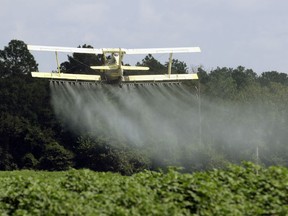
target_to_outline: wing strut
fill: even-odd
[[[173,53],[170,53],[169,58],[168,72],[168,74],[169,78],[170,78],[172,67],[172,59]]]
[[[58,53],[59,52],[55,51],[56,59],[57,69],[59,76],[60,74],[60,67],[58,57]]]

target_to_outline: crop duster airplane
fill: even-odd
[[[171,74],[172,62],[172,57],[173,53],[182,53],[201,52],[200,47],[191,47],[169,48],[159,48],[137,49],[109,48],[96,49],[92,48],[79,48],[65,47],[47,46],[27,45],[28,49],[32,51],[50,51],[55,52],[58,68],[58,72],[32,72],[32,77],[43,78],[54,80],[62,80],[81,81],[96,82],[119,83],[121,86],[121,83],[162,82],[171,82],[187,80],[191,80],[198,79],[197,74]],[[104,74],[100,75],[86,74],[62,73],[60,70],[58,58],[58,52],[75,53],[92,54],[96,55],[99,54],[103,54],[104,61],[104,65],[100,66],[90,66],[91,69],[99,70]],[[130,66],[122,65],[122,61],[125,54],[127,55],[134,54],[166,54],[164,53],[170,54],[167,74],[143,75],[124,75],[123,72],[131,70],[136,71],[145,71],[149,70],[149,67],[137,66]],[[105,56],[110,54],[109,59]]]

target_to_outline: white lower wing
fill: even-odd
[[[101,79],[102,78],[98,75],[94,75],[78,74],[60,73],[42,72],[33,72],[31,73],[32,77],[39,78],[61,79],[74,80],[78,80],[95,81],[100,81]]]
[[[134,82],[141,81],[172,81],[189,80],[193,80],[198,79],[198,78],[197,74],[170,74],[172,75],[166,74],[162,74],[164,75],[138,75],[124,76],[124,81],[131,82],[136,81]]]
[[[198,77],[197,74],[170,74],[172,75],[166,74],[162,74],[164,75],[136,75],[124,76],[122,81],[125,82],[151,82],[172,81],[191,80],[195,80],[199,78]],[[71,80],[78,81],[76,80],[89,81],[101,81],[101,76],[97,75],[76,74],[62,73],[41,72],[32,72],[32,77],[39,78],[54,79],[67,80]]]

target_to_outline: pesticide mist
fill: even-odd
[[[196,88],[182,84],[137,85],[125,85],[121,88],[117,86],[109,85],[72,84],[68,82],[63,83],[51,83],[52,102],[56,115],[69,129],[79,134],[89,133],[96,137],[105,136],[131,145],[149,148],[151,156],[160,163],[166,163],[172,165],[187,165],[192,164],[198,169],[209,166],[216,167],[226,162],[239,162],[243,160],[262,161],[271,161],[278,156],[276,151],[271,151],[271,141],[277,141],[274,136],[272,128],[278,131],[278,143],[282,143],[280,139],[285,132],[281,132],[281,116],[275,117],[269,108],[255,104],[234,104],[212,102],[202,97],[200,101]]]
[[[117,86],[105,85],[85,85],[64,83],[62,84],[52,84],[52,101],[56,114],[72,129],[76,132],[90,132],[98,136],[103,135],[119,139],[123,139],[134,145],[144,145],[152,140],[155,141],[162,141],[173,145],[178,142],[188,142],[196,137],[199,126],[199,121],[196,96],[188,92],[183,85],[158,85],[154,86],[150,85],[143,86],[125,85],[121,88]]]

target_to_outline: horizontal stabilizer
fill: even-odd
[[[92,66],[89,68],[96,70],[114,70],[119,68],[119,66],[115,65],[109,65],[111,66],[108,65],[104,66],[106,65],[102,66]]]
[[[141,70],[141,71],[145,70],[149,70],[149,67],[137,66],[122,66],[121,68],[124,70]]]
[[[198,79],[198,78],[197,74],[170,74],[172,75],[166,74],[162,74],[164,75],[136,75],[124,76],[124,81],[131,82],[136,81],[134,82],[141,81],[152,81],[150,82],[159,81],[172,81],[189,80],[193,80]]]
[[[99,70],[112,70],[119,69],[119,66],[115,65],[107,65],[105,66],[93,66],[89,67],[92,69]],[[124,70],[141,70],[141,71],[145,70],[149,70],[149,67],[135,66],[122,66],[120,67]]]
[[[101,79],[102,78],[98,75],[95,75],[79,74],[60,73],[42,72],[32,72],[32,77],[39,78],[56,79],[62,79],[75,80],[79,80],[96,81],[100,81]]]

